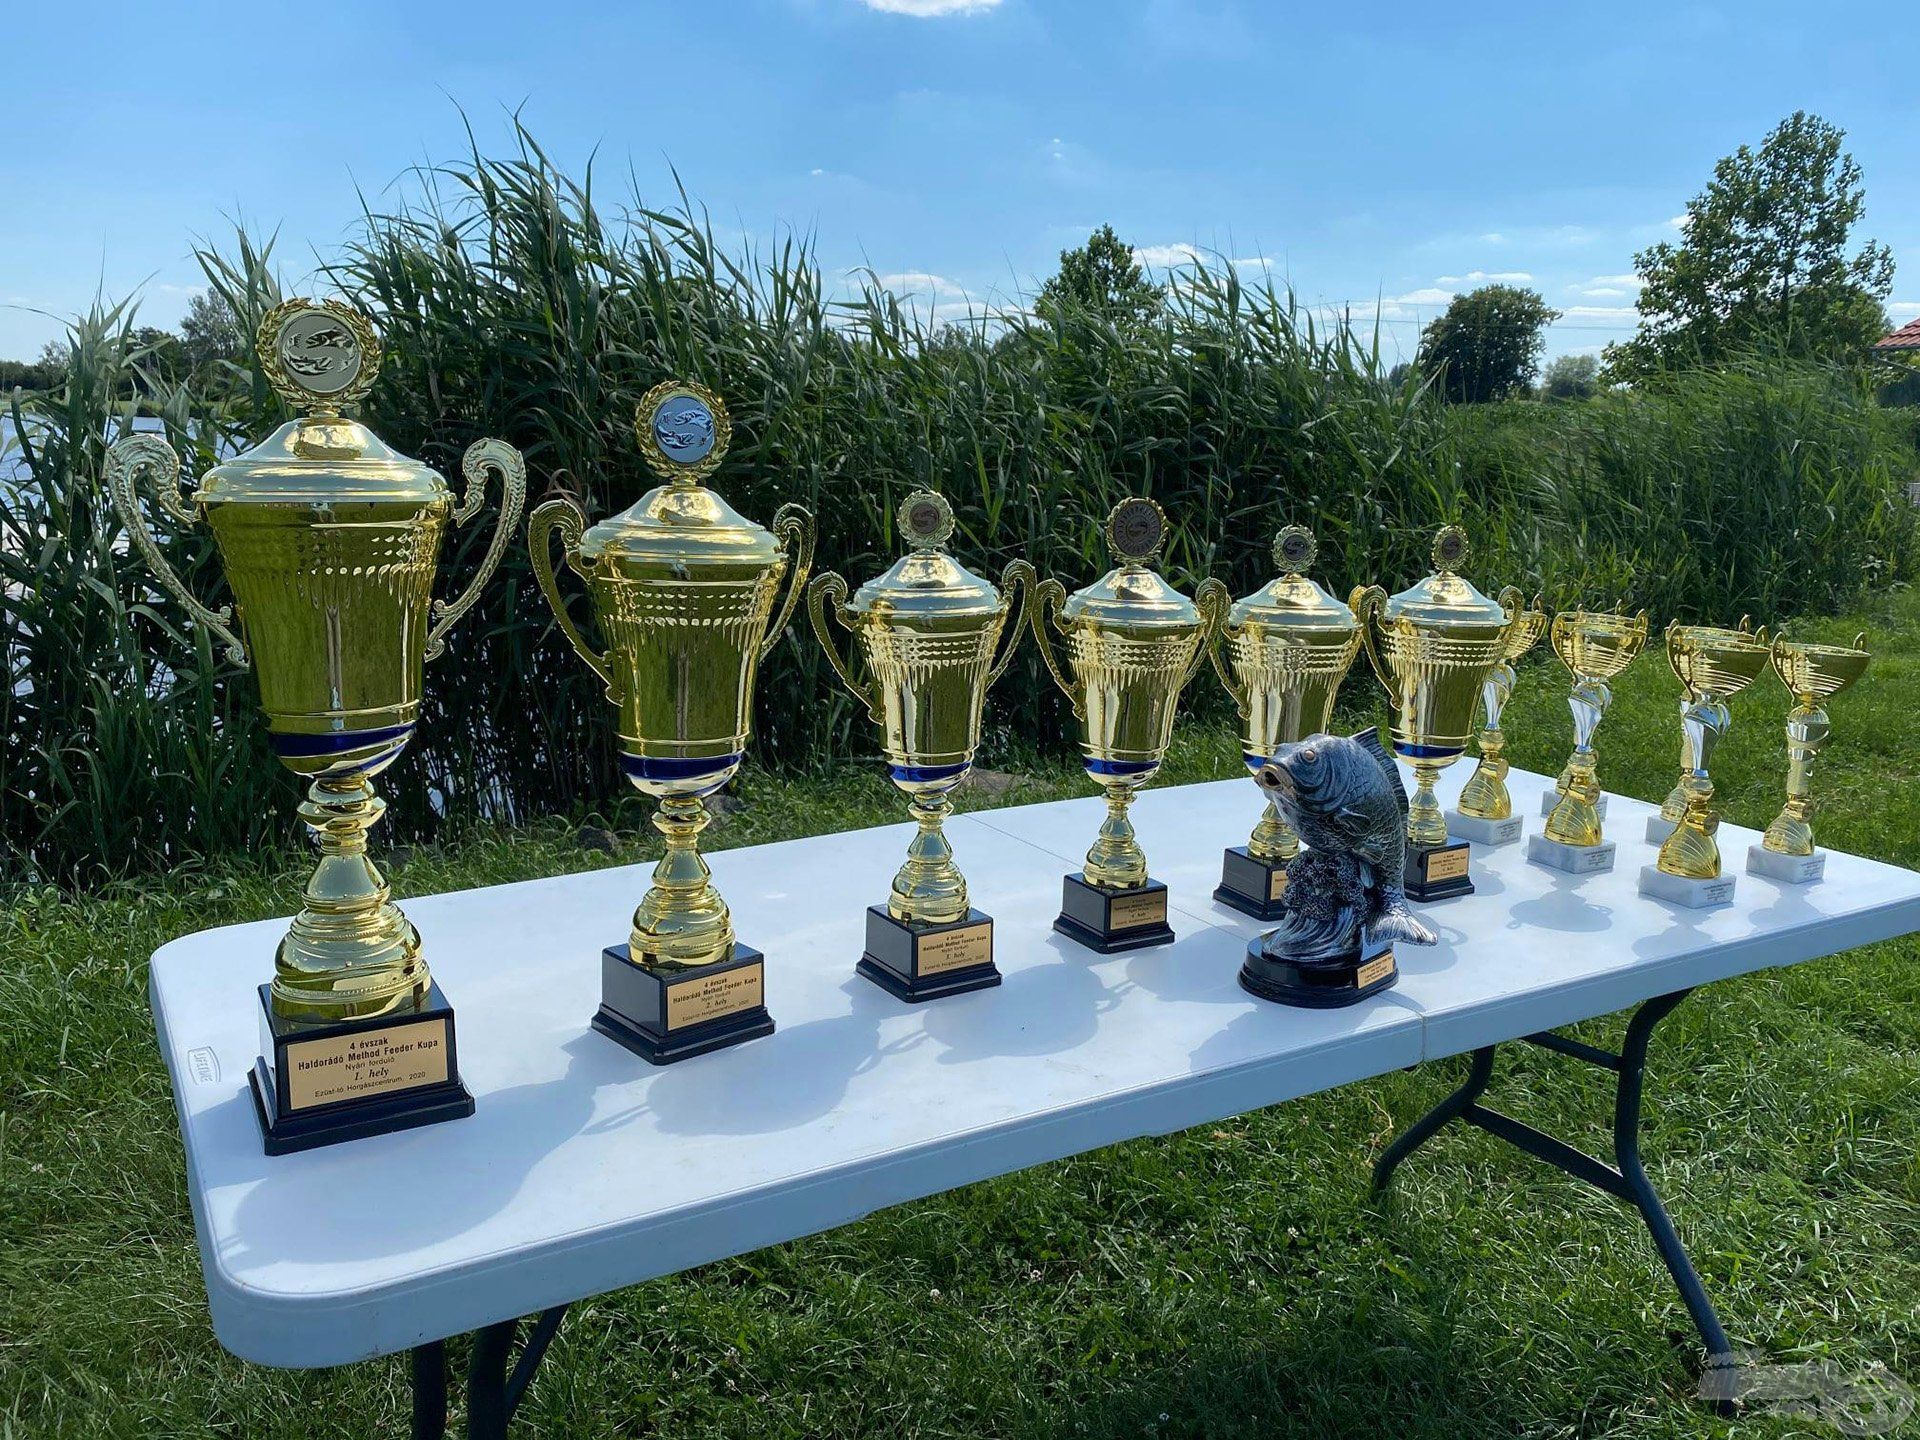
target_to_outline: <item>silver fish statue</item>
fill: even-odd
[[[1290,862],[1279,927],[1263,937],[1266,954],[1300,965],[1351,963],[1365,944],[1398,941],[1419,945],[1436,944],[1436,934],[1409,911],[1402,884],[1408,799],[1393,758],[1381,744],[1375,727],[1349,738],[1318,733],[1281,748],[1254,777],[1308,848]]]

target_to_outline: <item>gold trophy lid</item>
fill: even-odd
[[[1506,609],[1456,572],[1466,561],[1471,550],[1464,529],[1449,525],[1439,530],[1431,547],[1435,572],[1387,600],[1382,617],[1389,623],[1403,619],[1417,630],[1439,631],[1507,625],[1509,616]]]
[[[390,448],[362,424],[342,415],[343,408],[365,398],[380,371],[380,336],[367,316],[338,300],[291,299],[269,310],[256,332],[257,354],[270,384],[288,405],[304,412],[253,447],[212,467],[202,478],[195,498],[198,502],[395,500],[429,502],[450,497],[449,487],[437,471]]]
[[[1084,621],[1130,628],[1191,627],[1201,623],[1197,606],[1147,565],[1163,544],[1167,517],[1154,500],[1133,496],[1118,503],[1107,517],[1105,532],[1116,566],[1099,580],[1072,594],[1060,609],[1062,623]]]
[[[667,381],[651,389],[636,408],[636,434],[643,455],[651,469],[665,481],[625,511],[587,529],[579,549],[589,563],[602,557],[659,563],[670,567],[713,563],[769,565],[785,553],[773,533],[739,514],[701,482],[718,468],[731,439],[731,425],[725,405],[716,394],[693,382]]]
[[[849,611],[883,618],[920,616],[949,618],[998,615],[1004,607],[1004,599],[994,585],[964,568],[943,548],[956,527],[952,508],[943,496],[931,491],[917,491],[907,497],[896,514],[897,529],[911,549],[884,572],[860,587],[846,606]]]
[[[1348,605],[1335,598],[1304,573],[1316,556],[1317,546],[1310,529],[1290,524],[1279,531],[1273,545],[1273,560],[1281,573],[1265,586],[1235,603],[1229,614],[1229,624],[1236,628],[1249,624],[1261,630],[1281,634],[1303,631],[1349,633],[1356,628],[1356,618]]]

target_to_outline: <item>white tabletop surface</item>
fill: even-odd
[[[868,905],[882,901],[912,828],[906,824],[710,855],[742,940],[764,950],[773,1037],[655,1069],[585,1027],[598,999],[599,949],[624,938],[649,865],[404,900],[457,1017],[460,1069],[479,1106],[472,1118],[281,1157],[264,1156],[244,1079],[258,1047],[255,986],[267,976],[284,920],[210,930],[171,943],[155,955],[150,986],[161,1046],[174,1082],[215,1333],[234,1354],[266,1364],[315,1367],[366,1358],[849,1222],[881,1207],[1138,1135],[1170,1132],[1737,973],[1808,958],[1920,928],[1920,874],[1833,853],[1824,884],[1798,890],[1742,874],[1734,906],[1696,914],[1635,894],[1644,806],[1617,798],[1607,824],[1620,849],[1614,874],[1574,878],[1525,864],[1523,845],[1475,853],[1476,895],[1424,908],[1443,936],[1434,949],[1400,948],[1400,987],[1345,1011],[1294,1010],[1246,996],[1234,976],[1257,923],[1211,902],[1223,845],[1243,842],[1262,806],[1254,786],[1241,780],[1144,792],[1134,809],[1154,873],[1170,885],[1175,945],[1103,958],[1052,935],[1061,881],[1090,843],[1103,806],[1097,797],[958,817],[948,828],[977,905],[994,916],[1002,987],[913,1007],[855,976]],[[1542,779],[1514,771],[1515,810],[1532,814]],[[1729,871],[1740,867],[1752,833],[1722,828]]]

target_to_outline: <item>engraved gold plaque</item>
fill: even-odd
[[[918,942],[916,970],[923,976],[986,965],[991,961],[992,941],[992,922],[985,923],[921,936]]]
[[[1396,967],[1394,953],[1390,950],[1361,965],[1355,973],[1355,984],[1357,988],[1364,988],[1393,974]]]
[[[1288,882],[1288,872],[1283,869],[1270,872],[1268,898],[1269,902],[1276,901],[1282,898],[1286,890]]]
[[[449,1079],[447,1022],[443,1019],[288,1043],[285,1050],[287,1108],[297,1111],[444,1082]]]
[[[1166,923],[1168,911],[1168,896],[1164,889],[1145,894],[1118,896],[1110,903],[1109,922],[1112,929],[1119,930]]]
[[[1469,871],[1470,850],[1462,849],[1431,852],[1428,858],[1426,874],[1429,882],[1437,882],[1465,876]]]
[[[668,986],[667,1027],[669,1032],[755,1008],[764,1002],[764,965],[756,963]]]

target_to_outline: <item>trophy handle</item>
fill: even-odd
[[[478,569],[465,590],[453,602],[435,601],[430,609],[433,619],[427,638],[423,659],[431,661],[444,652],[446,634],[474,603],[497,569],[512,533],[518,526],[524,505],[526,466],[520,452],[502,440],[487,438],[474,442],[463,455],[462,468],[467,488],[452,516],[456,528],[476,516],[485,499],[488,470],[498,471],[502,479],[502,498],[493,536]]]
[[[1212,657],[1217,671],[1219,665],[1217,649],[1231,605],[1231,597],[1225,585],[1216,578],[1207,578],[1196,590],[1195,603],[1202,616],[1203,626],[1200,641],[1181,681],[1182,690],[1190,683],[1202,664]]]
[[[843,656],[832,635],[828,619],[830,612],[851,634],[852,628],[845,609],[846,581],[837,573],[829,571],[815,577],[806,588],[808,610],[812,627],[833,669],[847,689],[863,702],[873,723],[882,723],[882,713],[870,686],[864,686],[853,677],[851,661]],[[826,608],[829,602],[832,606],[831,612]]]
[[[1037,580],[1037,574],[1032,564],[1022,558],[1008,563],[1001,577],[1002,594],[1012,597],[1009,602],[1009,618],[1005,628],[1006,639],[999,658],[991,667],[987,676],[985,688],[990,690],[1007,668],[1018,648],[1020,631],[1024,627],[1030,597]]]
[[[1349,607],[1355,614],[1362,641],[1377,679],[1393,695],[1395,691],[1388,669],[1384,666],[1379,652],[1376,632],[1379,609],[1386,603],[1386,593],[1381,586],[1355,586],[1349,597]]]
[[[1064,587],[1056,580],[1048,579],[1039,582],[1034,588],[1034,598],[1038,602],[1027,607],[1030,626],[1045,665],[1057,686],[1070,702],[1075,718],[1085,720],[1084,697],[1068,679],[1046,634],[1046,625],[1050,619],[1058,629],[1059,615],[1066,599]]]
[[[192,528],[197,522],[196,512],[181,492],[179,460],[171,445],[160,435],[140,434],[124,437],[109,449],[105,463],[104,481],[112,501],[143,559],[163,588],[177,600],[195,620],[218,635],[224,643],[228,660],[244,669],[249,663],[244,645],[227,623],[233,618],[231,605],[212,610],[193,596],[160,551],[139,504],[134,483],[143,470],[155,474],[157,495],[162,507],[182,528]]]
[[[760,657],[764,659],[785,632],[801,592],[806,586],[815,550],[816,531],[812,514],[804,506],[790,502],[777,509],[772,526],[773,532],[780,537],[793,566],[784,600],[760,647]]]
[[[577,503],[563,495],[544,502],[533,511],[527,525],[528,542],[536,579],[561,629],[573,649],[603,681],[609,701],[621,703],[608,655],[594,651],[571,619],[558,588],[551,552],[551,535],[559,531],[570,567],[585,575],[580,562],[580,544],[585,526],[585,515]]]
[[[1236,638],[1240,632],[1230,625],[1223,623],[1214,631],[1207,643],[1207,653],[1217,677],[1235,704],[1238,711],[1244,718],[1249,708],[1248,688],[1234,679],[1229,663],[1222,653],[1224,643]]]

